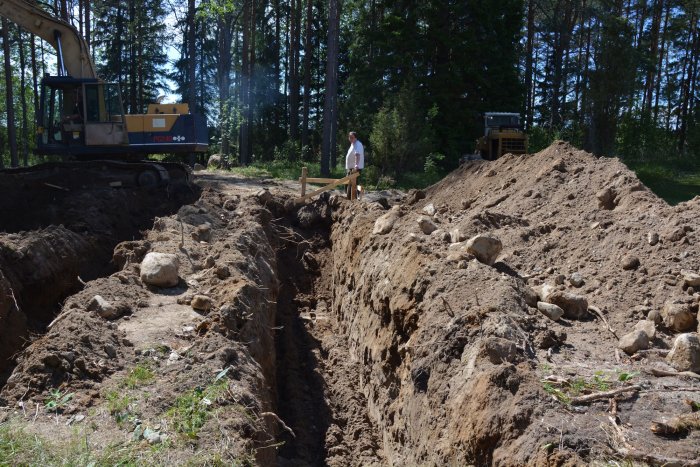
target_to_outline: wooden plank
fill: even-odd
[[[326,178],[308,178],[306,179],[307,183],[321,183],[326,184],[335,182],[338,179]]]
[[[317,195],[334,188],[340,185],[351,183],[353,179],[355,182],[360,173],[355,173],[340,179],[338,179],[331,183],[321,188],[307,194],[295,200],[296,203],[301,203],[307,199]]]

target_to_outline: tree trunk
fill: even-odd
[[[313,6],[312,0],[307,0],[305,33],[304,60],[304,76],[303,115],[301,141],[302,154],[308,151],[309,139],[309,120],[311,97],[311,78],[312,56],[312,42],[311,38],[312,34]]]
[[[196,102],[196,49],[195,45],[196,21],[195,13],[196,15],[195,0],[188,0],[187,29],[187,53],[188,55],[187,70],[188,92],[187,97],[191,112],[195,112]]]
[[[532,127],[534,110],[531,105],[533,92],[533,61],[535,29],[535,0],[529,0],[527,10],[527,34],[525,54],[525,82],[526,94],[525,117],[525,129],[528,130]]]
[[[20,86],[22,114],[21,131],[22,157],[24,166],[28,166],[29,141],[28,126],[28,111],[26,91],[26,63],[23,37],[23,33],[20,27],[18,26],[17,31],[20,67]]]
[[[16,167],[19,165],[18,160],[18,155],[16,134],[15,121],[12,73],[10,50],[9,33],[9,23],[7,19],[3,17],[1,21],[2,31],[5,76],[6,96],[7,129],[8,137],[8,141],[10,153],[10,167]],[[0,164],[2,164],[1,160],[0,156]]]
[[[228,162],[230,151],[231,111],[230,94],[231,84],[230,80],[232,65],[232,20],[230,12],[224,16],[217,19],[217,33],[219,58],[218,62],[217,73],[220,102],[220,106],[219,110],[220,114],[221,152]]]
[[[300,93],[299,72],[300,42],[300,20],[301,0],[291,0],[291,6],[289,18],[290,24],[290,49],[289,72],[289,136],[291,140],[296,141],[299,135],[299,97]]]
[[[342,0],[329,0],[329,20],[328,25],[327,48],[326,79],[325,92],[323,130],[323,139],[321,165],[321,172],[324,177],[330,175],[330,168],[335,166],[336,157],[335,134],[337,131],[337,86],[339,35],[339,22],[341,3]]]
[[[250,138],[251,134],[250,129],[252,122],[249,118],[250,114],[249,110],[250,106],[250,95],[252,75],[252,69],[250,61],[250,53],[254,23],[252,12],[254,0],[245,0],[243,4],[243,18],[242,51],[241,90],[241,105],[243,113],[243,120],[240,127],[239,158],[240,165],[246,165],[251,162],[250,145]]]

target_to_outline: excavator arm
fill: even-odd
[[[59,75],[68,75],[74,78],[97,78],[94,65],[90,57],[87,43],[74,26],[62,20],[55,18],[43,10],[34,1],[14,0],[0,0],[0,15],[17,24],[29,32],[38,36],[53,46],[57,50]]]

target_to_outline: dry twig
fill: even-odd
[[[617,335],[615,330],[611,327],[609,323],[599,308],[595,306],[589,305],[588,310],[593,312],[603,321],[607,328],[613,335],[616,339],[619,339],[618,335]]]
[[[598,392],[581,396],[571,398],[571,404],[583,404],[597,400],[608,398],[612,396],[626,392],[633,391],[639,391],[642,387],[639,385],[633,385],[629,386],[625,386],[608,391]]]

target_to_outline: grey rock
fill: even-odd
[[[432,220],[424,216],[420,216],[417,221],[419,226],[421,230],[424,234],[429,235],[433,232],[438,229],[438,228]]]
[[[398,206],[394,206],[391,210],[378,218],[375,222],[372,234],[379,235],[383,235],[388,233],[392,230],[395,223],[401,216],[401,213]]]
[[[481,262],[488,265],[493,265],[495,262],[503,247],[501,240],[492,235],[486,234],[481,234],[473,237],[467,241],[466,246],[467,252],[472,254]]]
[[[564,310],[560,307],[554,304],[545,302],[537,302],[536,306],[539,311],[543,314],[549,318],[554,321],[558,321],[564,314]]]
[[[426,205],[422,210],[423,213],[431,217],[435,215],[436,211],[435,206],[431,203],[430,203]]]
[[[620,339],[618,347],[630,356],[640,350],[649,349],[649,338],[646,332],[638,329],[627,334]]]
[[[581,319],[588,315],[588,303],[585,297],[568,292],[560,291],[555,291],[550,293],[546,300],[548,302],[558,306],[564,310],[564,316],[569,319]]]
[[[94,311],[100,316],[106,319],[115,319],[121,317],[121,310],[113,305],[109,302],[99,295],[95,295],[89,302],[87,307],[89,311]]]
[[[584,286],[585,282],[582,275],[580,273],[576,272],[572,274],[571,274],[569,278],[569,281],[571,285],[578,288]]]
[[[666,302],[661,312],[661,314],[665,326],[674,331],[679,332],[685,332],[695,328],[696,326],[696,317],[690,304],[684,301],[672,299]]]
[[[153,252],[149,252],[145,257],[141,263],[140,272],[140,277],[143,282],[149,285],[164,287],[173,287],[177,285],[179,281],[179,261],[177,256],[173,254]]]
[[[215,155],[210,156],[207,163],[207,166],[213,168],[217,168],[221,167],[222,163],[222,159],[221,155],[217,154],[213,154]]]
[[[658,310],[653,310],[649,311],[647,316],[647,320],[654,322],[657,325],[661,324],[663,320],[663,318]]]
[[[194,295],[190,304],[193,309],[206,312],[210,310],[213,306],[213,302],[211,298],[204,295]]]
[[[666,357],[666,361],[674,368],[679,371],[687,371],[700,372],[700,340],[697,333],[685,333],[676,337],[670,352]]]
[[[656,335],[656,326],[654,321],[646,320],[640,320],[634,327],[634,331],[642,331],[648,336],[649,340],[653,340]]]
[[[655,246],[659,241],[659,234],[655,232],[649,232],[647,235],[647,241],[650,246]]]

